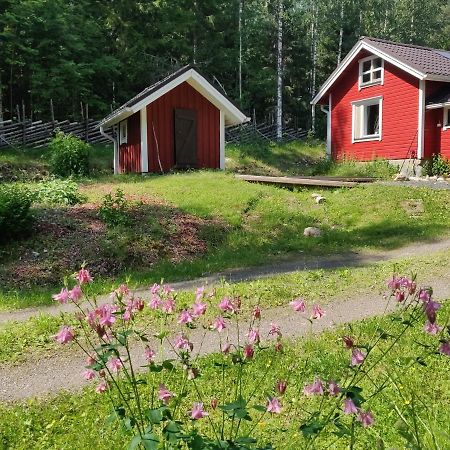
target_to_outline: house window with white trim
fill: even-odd
[[[383,61],[380,57],[374,56],[370,56],[359,61],[359,86],[360,88],[377,84],[383,84],[384,70],[384,65]]]
[[[120,122],[119,131],[119,145],[126,144],[127,142],[127,120],[123,120],[125,121]]]
[[[377,97],[375,98],[358,101],[352,103],[353,137],[353,141],[381,140],[382,116],[382,97]]]
[[[446,106],[448,107],[444,107],[444,111],[443,128],[445,130],[450,129],[450,106]]]

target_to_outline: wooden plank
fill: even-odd
[[[235,175],[236,178],[250,182],[256,182],[266,184],[271,184],[287,186],[311,186],[334,187],[355,187],[359,183],[352,181],[346,181],[327,179],[317,179],[313,177],[308,178],[296,177],[272,177],[266,176],[244,175]]]

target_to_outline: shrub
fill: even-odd
[[[431,158],[426,160],[423,165],[423,170],[425,175],[434,176],[450,176],[450,160],[443,159],[441,155],[435,155]]]
[[[109,226],[127,225],[130,221],[128,213],[129,202],[127,200],[123,191],[117,188],[115,194],[109,193],[103,197],[102,204],[99,211],[99,214],[102,220]]]
[[[86,197],[79,192],[77,183],[72,180],[49,179],[36,184],[32,190],[33,201],[40,203],[52,205],[73,205],[82,203],[86,201]]]
[[[85,176],[89,174],[89,161],[90,145],[82,141],[76,137],[69,134],[67,135],[62,132],[57,132],[55,137],[51,141],[49,145],[50,155],[50,172],[61,177],[67,177],[72,175],[77,176]]]
[[[33,219],[30,209],[32,203],[32,199],[27,190],[20,186],[16,185],[4,185],[0,187],[0,242],[11,239],[24,237],[30,232]]]

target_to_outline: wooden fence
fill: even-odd
[[[59,130],[65,133],[70,133],[91,144],[111,142],[108,139],[101,135],[98,126],[99,122],[91,119],[81,122],[70,122],[69,120],[48,122],[39,121],[33,122],[26,120],[22,122],[14,122],[10,120],[2,122],[0,122],[0,148],[9,147],[41,147],[47,145],[49,141],[53,137],[56,130]]]

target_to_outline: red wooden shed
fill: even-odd
[[[225,127],[240,124],[249,120],[224,94],[220,92],[192,66],[186,66],[155,84],[147,88],[102,120],[100,124],[100,131],[114,142],[114,173],[134,173],[163,172],[176,168],[225,168]]]
[[[327,113],[327,152],[334,159],[350,158],[365,161],[377,158],[392,160],[414,159],[416,163],[437,153],[450,160],[450,51],[440,50],[408,44],[397,43],[380,39],[362,37],[322,86],[311,103],[321,105],[323,111]]]

